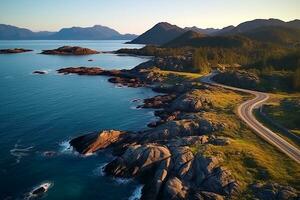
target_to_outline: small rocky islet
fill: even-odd
[[[23,53],[32,51],[34,50],[19,48],[15,48],[11,49],[0,49],[0,54],[12,54]]]
[[[145,100],[139,107],[159,109],[154,112],[160,119],[149,124],[150,129],[144,131],[132,132],[121,130],[105,130],[80,136],[71,140],[70,144],[75,151],[85,155],[106,149],[110,149],[115,158],[103,168],[106,175],[121,178],[134,178],[144,185],[141,199],[218,199],[238,199],[242,194],[241,183],[237,181],[231,171],[222,165],[222,159],[217,155],[208,155],[200,151],[195,152],[194,147],[199,145],[204,149],[216,146],[230,146],[232,139],[214,134],[229,127],[226,121],[210,119],[205,112],[216,107],[216,103],[206,94],[224,89],[218,87],[199,83],[187,82],[172,84],[162,84],[165,78],[155,73],[156,69],[149,61],[138,66],[131,70],[106,70],[96,67],[72,67],[59,69],[57,73],[68,74],[72,73],[80,75],[99,75],[110,76],[109,81],[118,84],[130,87],[142,87],[149,86],[155,91],[165,93]],[[255,197],[261,199],[295,199],[299,196],[299,192],[291,187],[271,183],[261,184],[253,183],[251,189]]]
[[[40,53],[42,54],[53,55],[87,55],[98,54],[101,52],[87,48],[80,47],[76,46],[63,46],[56,49],[50,50],[44,50]]]
[[[37,74],[42,75],[47,74],[47,71],[37,70],[32,72],[33,74]]]

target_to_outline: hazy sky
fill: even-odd
[[[92,26],[96,24],[105,25],[113,28],[122,33],[135,33],[140,34],[151,27],[158,22],[165,21],[175,24],[182,27],[189,26],[196,26],[204,28],[209,27],[220,28],[229,25],[236,25],[243,21],[250,20],[257,18],[278,18],[284,20],[300,19],[300,0],[0,0],[0,23],[9,24],[27,28],[37,31],[42,30],[56,31],[63,27],[81,26],[83,27]]]

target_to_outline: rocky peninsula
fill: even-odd
[[[56,55],[85,55],[98,54],[101,52],[87,48],[84,48],[76,46],[64,46],[56,49],[50,50],[43,50],[41,54]]]
[[[0,49],[0,54],[12,54],[21,53],[33,51],[34,50],[19,48],[16,48],[12,49]]]
[[[153,65],[157,60],[152,60],[138,66],[131,70],[106,70],[96,67],[91,68],[85,67],[72,67],[59,69],[58,73],[68,74],[73,73],[80,75],[97,75],[110,76],[109,81],[118,84],[130,87],[150,87],[155,91],[166,93],[145,100],[139,107],[144,108],[156,108],[155,115],[161,119],[149,123],[150,128],[144,131],[134,132],[123,130],[105,130],[77,137],[70,141],[71,146],[78,152],[85,155],[95,153],[100,150],[110,149],[115,158],[104,167],[104,172],[109,176],[124,178],[134,178],[144,185],[141,199],[237,199],[246,194],[261,199],[269,199],[269,192],[273,193],[274,199],[293,199],[298,197],[299,192],[293,188],[275,183],[259,184],[255,182],[245,183],[243,179],[238,178],[240,174],[227,164],[228,157],[224,154],[227,149],[235,148],[237,136],[232,132],[239,132],[239,122],[235,121],[233,106],[242,100],[240,94],[214,86],[200,83],[198,77],[185,73],[167,72]],[[239,149],[234,153],[237,158],[246,156]],[[231,114],[225,114],[223,110],[229,110]]]

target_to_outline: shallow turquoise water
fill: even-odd
[[[139,130],[146,129],[146,124],[154,118],[152,110],[142,110],[132,109],[138,104],[130,101],[134,99],[149,97],[155,95],[150,89],[142,88],[118,88],[107,82],[107,77],[95,77],[71,75],[66,76],[57,74],[56,70],[63,67],[74,66],[100,66],[107,69],[131,68],[147,59],[142,58],[104,54],[85,56],[58,56],[37,54],[43,49],[51,49],[66,45],[75,45],[92,48],[101,51],[110,51],[124,47],[131,48],[140,46],[123,44],[125,41],[0,41],[0,49],[16,47],[34,49],[34,52],[10,55],[0,55],[0,148],[0,200],[11,196],[12,199],[19,198],[34,187],[46,181],[53,183],[52,187],[42,199],[50,199],[128,199],[137,187],[137,183],[131,182],[126,184],[108,177],[101,176],[100,166],[112,159],[109,155],[103,152],[87,157],[82,157],[64,150],[64,146],[71,137],[103,129]],[[48,75],[32,75],[33,70],[48,70]],[[55,151],[58,155],[51,157],[43,156],[44,151]],[[92,58],[94,62],[87,62]]]

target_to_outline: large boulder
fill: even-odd
[[[295,189],[289,186],[284,186],[274,183],[270,183],[262,184],[258,183],[251,186],[255,197],[261,200],[296,200],[300,199],[300,193]]]
[[[110,131],[104,131],[97,133],[97,132],[85,135],[80,136],[71,140],[70,145],[78,152],[82,154],[90,154],[102,149],[104,149],[117,142],[118,142],[123,139],[126,132],[113,130],[108,130]]]
[[[166,183],[164,188],[163,199],[177,200],[181,200],[186,199],[187,193],[187,189],[183,184],[181,180],[176,177],[172,177],[174,178],[170,178]]]
[[[212,102],[209,98],[204,92],[202,94],[201,90],[197,90],[195,89],[180,96],[172,102],[171,109],[174,110],[178,110],[186,112],[197,112],[211,108],[213,106]]]
[[[105,167],[105,172],[106,174],[124,178],[130,178],[134,177],[138,179],[145,184],[142,193],[142,199],[155,199],[159,193],[160,189],[168,174],[168,169],[170,164],[170,160],[171,154],[168,148],[164,146],[156,144],[147,144],[145,145],[135,145],[129,146],[123,155],[117,158],[110,163]]]
[[[127,178],[139,176],[151,171],[155,168],[159,166],[162,162],[167,160],[170,158],[171,154],[167,147],[156,144],[147,144],[143,145],[135,145],[129,146],[123,155],[117,158],[113,161],[107,165],[106,164],[105,171],[106,173],[114,176]],[[170,163],[164,163],[167,167]]]
[[[169,103],[177,96],[173,94],[169,94],[167,95],[158,95],[154,97],[150,98],[144,100],[143,105],[142,105],[138,107],[147,108],[153,108],[157,109],[160,108],[164,108],[169,105]]]
[[[197,153],[193,161],[193,167],[192,165],[193,170],[191,170],[189,175],[193,181],[193,182],[197,187],[201,187],[203,183],[203,182],[212,172],[214,168],[218,166],[219,162],[219,160],[215,157],[206,157],[201,154],[202,153]]]
[[[171,115],[173,117],[169,120],[168,118],[164,119],[164,123],[159,123],[155,124],[155,128],[148,130],[144,132],[139,135],[140,141],[144,143],[148,142],[163,141],[185,137],[190,136],[199,136],[207,134],[210,134],[215,131],[220,130],[224,127],[224,124],[206,118],[200,113],[193,113],[189,114],[181,114]]]
[[[194,157],[194,156],[190,148],[186,146],[181,146],[183,147],[174,147],[170,148],[170,149],[172,153],[172,157],[171,164],[172,172],[174,175],[175,173],[178,178],[183,179],[185,178],[191,169]]]
[[[198,133],[199,125],[198,123],[192,120],[177,120],[175,121],[170,121],[166,122],[166,123],[144,132],[140,135],[140,141],[145,143],[147,142],[151,142],[167,140],[172,139],[178,137],[190,136],[195,135]]]
[[[231,196],[237,193],[238,191],[239,186],[238,184],[233,178],[230,171],[223,167],[217,167],[216,169],[215,167],[208,177],[207,176],[204,182],[203,181],[202,187],[204,187],[206,191],[212,192],[220,194],[227,196]]]
[[[198,191],[191,195],[189,199],[196,200],[224,200],[224,197],[218,194],[212,192],[202,191]]]
[[[194,145],[203,144],[207,143],[209,141],[209,137],[205,135],[201,136],[190,136],[179,138],[173,139],[169,141],[168,146],[173,147],[186,146],[190,146]]]

